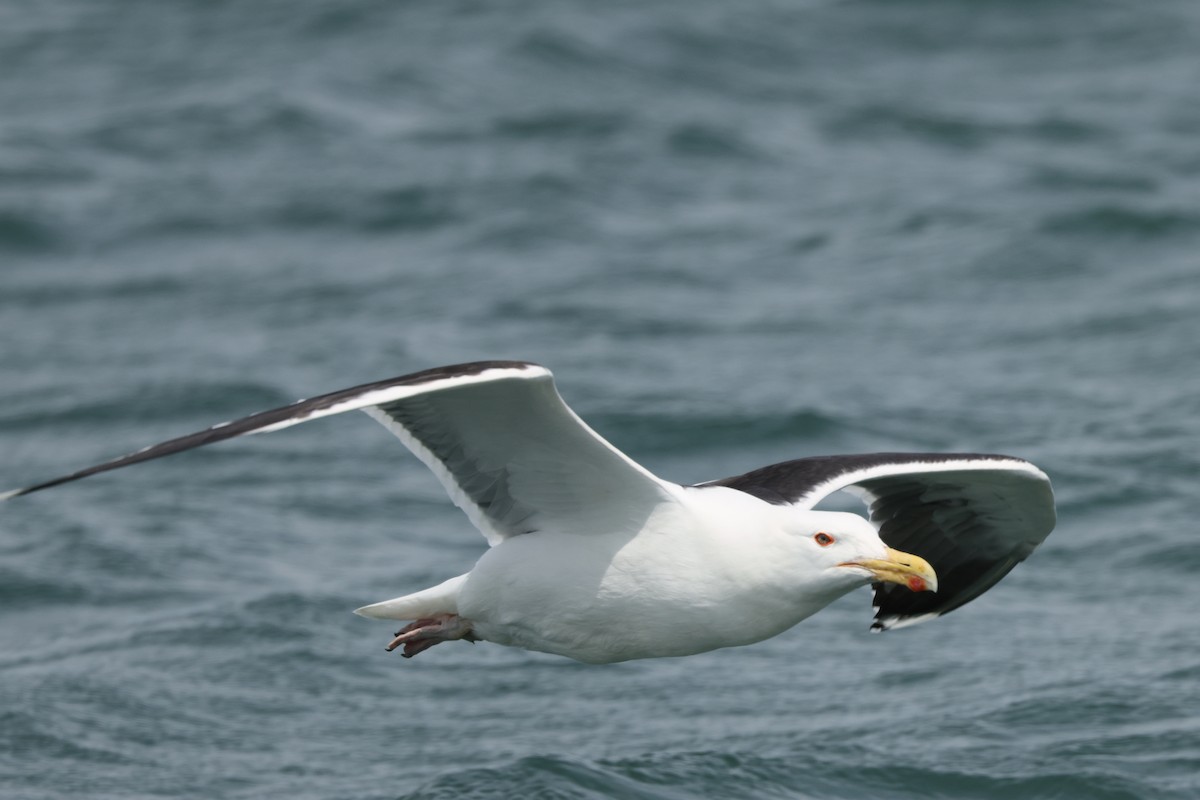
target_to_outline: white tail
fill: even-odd
[[[448,580],[436,586],[414,593],[358,608],[353,613],[366,617],[381,619],[415,620],[438,614],[457,614],[457,595],[469,575],[465,574]]]

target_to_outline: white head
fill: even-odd
[[[805,567],[806,581],[815,591],[838,596],[858,586],[875,581],[897,583],[915,591],[937,591],[937,578],[931,566],[921,557],[890,548],[884,543],[871,523],[857,514],[840,512],[796,511],[792,509],[787,531],[794,540]]]

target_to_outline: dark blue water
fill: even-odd
[[[0,490],[58,474],[210,423],[368,380],[476,358],[522,358],[550,365],[567,400],[606,437],[666,479],[697,482],[804,455],[875,450],[969,450],[1014,453],[1039,463],[1056,482],[1060,527],[1031,559],[981,600],[935,623],[873,637],[867,592],[855,593],[782,637],[745,649],[600,667],[488,645],[446,644],[407,662],[382,651],[391,629],[348,611],[464,572],[485,545],[422,467],[370,419],[354,414],[188,454],[6,503],[0,510],[0,796],[15,798],[1164,798],[1200,797],[1200,550],[1195,511],[1200,469],[1200,9],[1194,2],[885,2],[664,0],[660,2],[244,2],[16,0],[0,6]]]

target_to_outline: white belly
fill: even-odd
[[[770,555],[752,547],[729,548],[727,542],[715,542],[687,520],[666,519],[650,525],[635,538],[623,533],[605,536],[538,533],[515,537],[488,551],[472,570],[458,598],[458,608],[480,638],[497,643],[564,655],[584,662],[603,663],[646,657],[680,656],[728,646],[753,643],[780,633],[817,610],[778,588],[778,570]]]

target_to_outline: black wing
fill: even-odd
[[[806,458],[769,466],[741,475],[705,484],[725,486],[751,494],[769,502],[811,508],[834,491],[845,490],[867,502],[871,520],[888,546],[924,557],[939,575],[938,593],[914,593],[897,585],[873,583],[876,611],[872,629],[883,630],[931,619],[954,610],[987,591],[1040,544],[1055,526],[1053,493],[1047,475],[1029,462],[1008,456],[958,453],[954,454],[880,453]]]

